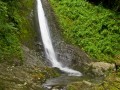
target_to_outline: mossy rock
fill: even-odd
[[[98,83],[87,81],[80,81],[71,83],[67,85],[67,90],[120,90],[120,78],[117,74],[116,72],[112,72],[110,73],[105,77],[103,81]]]
[[[38,81],[42,83],[43,83],[47,80],[45,79],[52,78],[60,76],[60,72],[59,74],[56,70],[53,69],[55,68],[46,67],[43,67],[39,68],[35,68],[37,69],[33,72],[32,73],[33,82],[34,80],[35,82]]]
[[[5,86],[3,82],[4,81],[0,81],[0,90],[5,90]]]
[[[67,90],[80,90],[78,89],[85,90],[90,90],[90,89],[92,85],[93,84],[87,81],[80,81],[78,82],[74,82],[68,85],[67,86]],[[89,85],[89,83],[90,83],[90,84]]]

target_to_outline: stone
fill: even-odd
[[[105,75],[105,71],[106,72],[109,70],[114,70],[115,69],[115,65],[113,64],[108,63],[104,62],[92,62],[88,65],[93,68],[91,68],[92,73],[94,73],[94,75],[99,76],[104,76]]]

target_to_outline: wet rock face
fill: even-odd
[[[43,6],[48,22],[49,28],[50,28],[50,32],[53,44],[56,54],[57,57],[59,62],[63,64],[63,67],[66,66],[74,68],[78,70],[84,70],[85,67],[86,69],[86,64],[90,62],[90,60],[86,54],[79,48],[72,45],[66,43],[62,37],[62,32],[61,34],[62,30],[60,28],[56,18],[54,14],[54,12],[51,7],[48,0],[42,0]]]
[[[73,67],[71,68],[79,67],[80,68],[81,67],[83,69],[82,67],[84,67],[82,66],[90,62],[90,60],[84,52],[77,47],[70,45],[66,44],[63,42],[61,43],[60,43],[58,48],[57,49],[58,60],[60,60],[63,64],[64,66]]]

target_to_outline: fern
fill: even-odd
[[[70,42],[79,46],[82,46],[83,50],[85,50],[91,57],[99,60],[110,61],[114,60],[114,59],[116,55],[120,55],[120,15],[113,12],[102,7],[101,5],[97,6],[93,5],[89,3],[84,0],[49,0],[59,20],[60,25],[63,31],[62,31],[66,40]]]

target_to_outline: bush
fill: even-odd
[[[17,60],[22,61],[23,57],[22,55],[21,42],[28,39],[25,38],[29,37],[28,29],[31,28],[29,23],[28,20],[27,16],[28,16],[31,10],[33,4],[33,0],[32,1],[26,0],[0,0],[0,62],[6,62],[4,61],[11,62],[15,60],[13,59]]]

